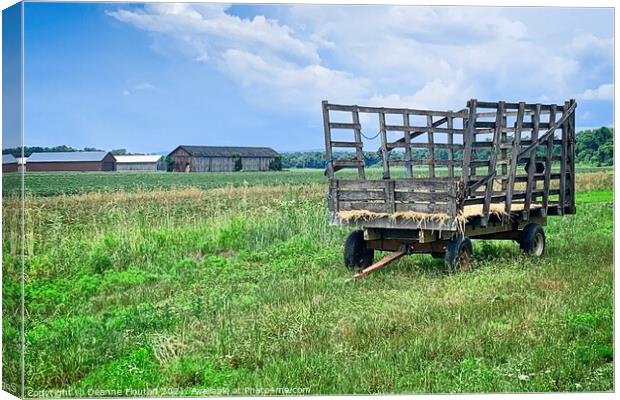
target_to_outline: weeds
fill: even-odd
[[[363,281],[349,283],[350,273],[342,267],[342,244],[347,231],[327,224],[323,183],[290,185],[277,182],[272,185],[173,190],[154,189],[27,198],[26,301],[26,387],[32,389],[135,389],[177,387],[186,395],[199,388],[235,389],[281,387],[310,387],[310,394],[371,393],[562,391],[599,391],[612,389],[612,301],[613,295],[611,178],[583,174],[578,179],[577,215],[549,219],[547,257],[535,261],[522,255],[514,242],[474,242],[475,268],[470,273],[447,273],[440,270],[441,262],[425,255],[409,256]],[[16,343],[15,316],[3,319],[5,343]],[[3,280],[4,296],[18,296],[20,286],[10,273]],[[5,243],[5,266],[15,262],[10,237]],[[15,366],[5,363],[6,374]]]

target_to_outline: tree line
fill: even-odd
[[[579,131],[576,136],[576,162],[583,165],[602,166],[608,166],[613,165],[613,128],[602,127],[597,129]],[[314,168],[323,169],[325,165],[325,157],[323,151],[307,151],[303,152],[285,152],[274,162],[270,165],[270,169],[277,170],[284,168]],[[103,151],[93,147],[87,147],[80,149],[64,145],[50,147],[24,146],[24,155],[28,157],[35,152],[62,152],[85,151]],[[371,152],[365,151],[364,156],[365,166],[371,166],[382,162],[382,156],[380,151]],[[428,151],[424,149],[412,149],[412,158],[416,160],[428,158]],[[475,149],[473,158],[482,159],[487,159],[491,149]],[[349,159],[353,157],[352,152],[339,151],[333,153],[334,160]],[[435,159],[446,160],[450,157],[447,149],[435,149]],[[11,154],[16,157],[21,157],[21,149],[19,147],[3,149],[3,154]],[[390,160],[404,160],[404,151],[390,151]],[[110,152],[116,155],[145,154],[143,153],[131,153],[124,149],[115,149]],[[461,150],[455,150],[454,159],[461,160]],[[544,156],[544,148],[540,147],[537,151],[539,156]],[[557,155],[559,151],[556,145],[554,151]]]
[[[613,166],[613,128],[601,127],[602,128],[581,131],[576,134],[576,144],[575,148],[576,162],[583,165],[598,166]],[[282,168],[324,168],[326,163],[324,153],[320,151],[311,151],[309,152],[292,152],[282,153]],[[365,165],[370,166],[382,163],[382,156],[380,151],[371,152],[365,151],[364,156]],[[428,159],[428,151],[424,149],[412,149],[412,156],[413,160]],[[473,159],[488,159],[491,149],[474,149]],[[354,152],[333,152],[333,160],[353,159]],[[449,156],[448,149],[435,149],[435,160],[447,160]],[[389,156],[390,160],[404,160],[404,151],[391,151]],[[537,157],[544,157],[546,153],[545,147],[540,146],[537,150]],[[460,150],[456,150],[454,154],[455,161],[463,158]],[[560,146],[555,146],[553,152],[555,156],[560,154]]]

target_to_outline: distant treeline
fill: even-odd
[[[106,151],[104,150],[92,147],[85,147],[82,149],[74,148],[69,146],[63,145],[51,147],[29,146],[24,146],[24,156],[29,157],[32,153],[49,152],[75,152],[98,151]],[[14,148],[9,148],[3,149],[2,154],[11,154],[15,157],[21,157],[21,149],[18,147]],[[114,155],[142,155],[146,153],[131,153],[124,149],[115,149],[110,151]]]
[[[597,129],[580,131],[576,136],[576,161],[581,164],[597,166],[606,166],[613,165],[613,128],[602,127]],[[309,151],[307,152],[287,152],[281,153],[282,168],[325,168],[325,159],[323,151]],[[96,148],[87,147],[79,149],[64,145],[51,147],[27,146],[23,148],[26,158],[35,152],[60,152],[83,151],[103,151]],[[370,166],[381,163],[381,154],[379,150],[375,152],[364,152],[365,165]],[[428,158],[426,149],[412,149],[413,159],[423,159]],[[448,149],[435,149],[435,159],[448,160]],[[352,152],[334,152],[333,156],[335,160],[352,158]],[[3,154],[11,154],[18,158],[21,154],[20,148],[8,148],[3,150]],[[488,158],[489,149],[476,149],[476,158],[483,159]],[[404,156],[403,151],[391,151],[390,160],[402,160]],[[115,155],[143,154],[145,153],[130,153],[125,149],[115,149],[110,152]],[[455,153],[455,159],[461,159],[461,153],[459,149]],[[539,148],[539,155],[544,156],[544,148]]]
[[[597,129],[580,131],[576,136],[576,163],[595,166],[608,166],[613,165],[613,128],[602,127]],[[282,153],[282,164],[284,168],[325,168],[324,152],[314,151],[316,152],[294,152]],[[365,165],[370,166],[381,163],[381,152],[364,152]],[[412,159],[425,159],[429,157],[426,149],[412,149]],[[333,152],[333,160],[344,159],[350,159],[354,156],[352,152]],[[491,149],[474,149],[476,159],[487,159]],[[448,149],[435,149],[435,159],[448,160]],[[391,151],[390,160],[402,160],[404,156],[403,151]],[[536,150],[539,156],[544,157],[545,149],[541,147]],[[454,156],[456,160],[461,159],[461,153],[458,149]],[[559,155],[559,149],[557,146],[554,150],[555,155]]]

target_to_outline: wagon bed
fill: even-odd
[[[326,174],[329,178],[328,205],[332,224],[362,227],[364,232],[362,248],[386,250],[403,249],[404,253],[417,252],[445,253],[451,240],[464,241],[470,237],[521,240],[527,225],[545,225],[547,216],[575,214],[575,100],[566,101],[563,105],[500,102],[482,102],[472,98],[465,109],[457,111],[440,111],[330,104],[326,101],[322,102],[326,153]],[[380,179],[368,179],[364,152],[376,131],[382,168]],[[358,171],[355,178],[341,177],[338,171],[352,168]],[[350,149],[348,158],[335,158],[335,149]],[[422,245],[435,241],[435,246]]]

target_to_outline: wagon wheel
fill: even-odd
[[[527,254],[536,257],[544,255],[546,244],[546,238],[542,226],[536,223],[527,224],[520,235],[519,240],[520,248]]]
[[[374,250],[368,248],[364,239],[364,232],[361,230],[352,232],[347,238],[344,247],[344,263],[347,268],[355,270],[363,269],[373,264],[374,256]]]
[[[460,270],[467,271],[471,269],[471,266],[473,250],[471,242],[469,238],[462,236],[456,236],[448,242],[445,257],[445,263],[447,267],[453,270]]]

